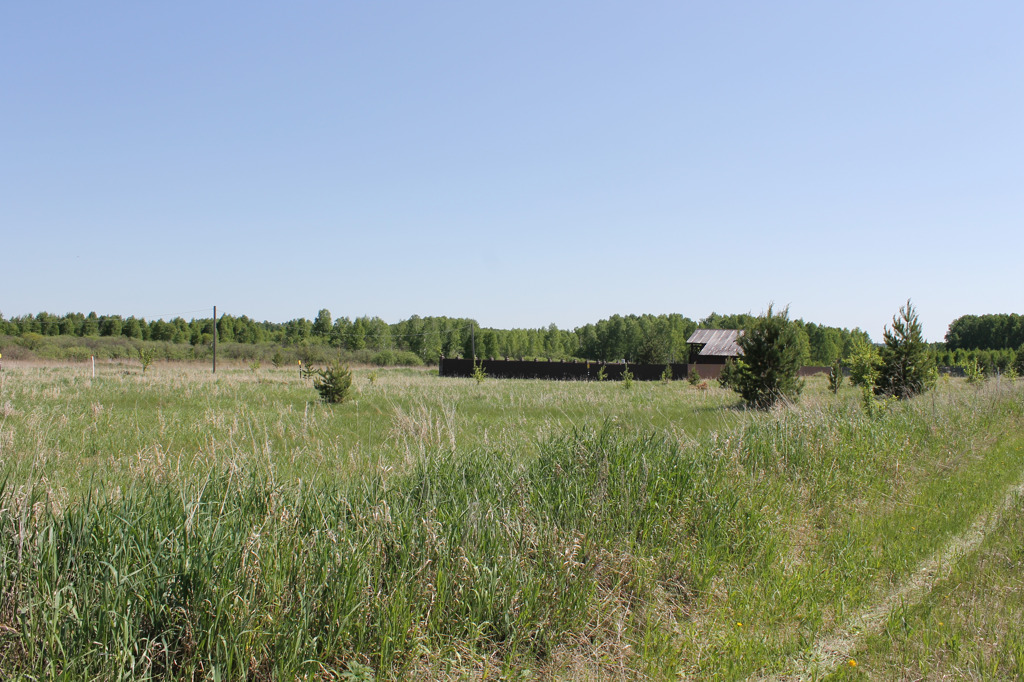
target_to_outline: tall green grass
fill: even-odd
[[[313,404],[312,390],[290,375],[243,373],[215,379],[185,372],[103,377],[95,382],[36,367],[1,388],[0,461],[7,477],[0,493],[0,676],[42,679],[336,679],[374,672],[379,679],[449,678],[471,673],[571,678],[739,678],[760,672],[777,672],[851,612],[884,594],[920,561],[987,508],[1022,471],[1023,392],[1011,383],[975,390],[947,381],[932,395],[866,416],[852,390],[836,399],[813,383],[806,404],[759,415],[735,410],[727,392],[693,392],[683,385],[615,386],[534,382],[452,382],[420,373],[386,373],[373,384],[357,379],[358,402],[333,409]]]

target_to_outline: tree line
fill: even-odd
[[[409,353],[425,363],[435,363],[441,357],[543,358],[660,363],[688,361],[689,349],[686,339],[698,328],[746,329],[756,317],[747,314],[725,315],[714,313],[699,321],[677,314],[616,315],[570,330],[560,329],[554,324],[540,328],[482,328],[474,319],[416,315],[393,324],[373,316],[333,318],[328,309],[321,309],[313,320],[300,317],[283,323],[260,321],[245,316],[221,315],[216,322],[218,341],[225,344],[272,345],[310,349],[318,347],[334,348],[349,352],[363,351]],[[71,313],[60,316],[43,312],[6,319],[0,314],[0,335],[40,342],[43,337],[114,338],[203,347],[213,343],[213,318],[150,320],[130,316]],[[846,356],[856,344],[869,342],[868,334],[858,329],[849,330],[793,320],[799,357],[803,364],[829,365],[836,357]]]
[[[951,323],[945,336],[945,345],[947,350],[993,350],[1020,349],[1024,344],[1024,316],[1013,313],[1009,314],[963,315]]]
[[[373,316],[333,318],[329,310],[322,308],[314,319],[298,318],[282,323],[255,320],[245,316],[221,315],[217,320],[218,341],[229,344],[291,347],[303,351],[302,357],[316,357],[316,348],[334,348],[342,351],[384,353],[383,360],[396,357],[387,353],[406,353],[424,363],[435,363],[441,357],[488,357],[539,358],[660,363],[689,361],[687,339],[697,328],[748,329],[757,318],[749,314],[712,314],[698,321],[678,314],[617,315],[567,331],[552,324],[545,328],[484,329],[474,319],[416,315],[393,324]],[[191,346],[197,349],[211,345],[214,325],[213,318],[150,320],[129,316],[70,313],[61,316],[43,312],[6,319],[0,314],[0,334],[39,343],[41,337],[116,338]],[[1024,316],[1016,314],[965,315],[951,322],[944,343],[931,345],[939,366],[963,366],[975,362],[987,372],[1004,371],[1024,358]],[[799,360],[802,365],[829,365],[838,358],[846,358],[871,340],[865,332],[821,325],[797,319],[790,322]]]

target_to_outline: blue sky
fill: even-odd
[[[678,312],[696,319],[713,312],[761,312],[772,302],[811,322],[865,329],[876,339],[907,297],[914,300],[930,340],[941,340],[950,321],[963,314],[1024,311],[1024,39],[1024,4],[1017,2],[708,3],[686,2],[399,2],[5,3],[0,9],[0,308],[5,317],[48,310],[191,317],[216,304],[219,311],[279,322],[327,307],[336,316],[378,315],[392,323],[414,314],[474,317],[484,326],[572,327],[614,314]]]

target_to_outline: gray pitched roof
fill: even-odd
[[[735,341],[744,333],[740,330],[698,329],[687,339],[687,343],[696,344],[704,344],[699,353],[702,356],[726,356],[737,357],[743,353]]]

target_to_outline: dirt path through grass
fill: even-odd
[[[993,510],[979,516],[967,531],[953,538],[945,547],[928,558],[905,582],[879,602],[867,606],[853,615],[838,631],[819,639],[811,650],[794,661],[787,672],[756,679],[765,680],[815,680],[824,678],[843,665],[849,665],[864,638],[869,634],[881,630],[893,609],[901,605],[908,606],[916,604],[941,581],[948,577],[958,559],[977,550],[987,534],[997,527],[1006,511],[1012,506],[1018,496],[1024,495],[1024,480],[1011,487]]]

